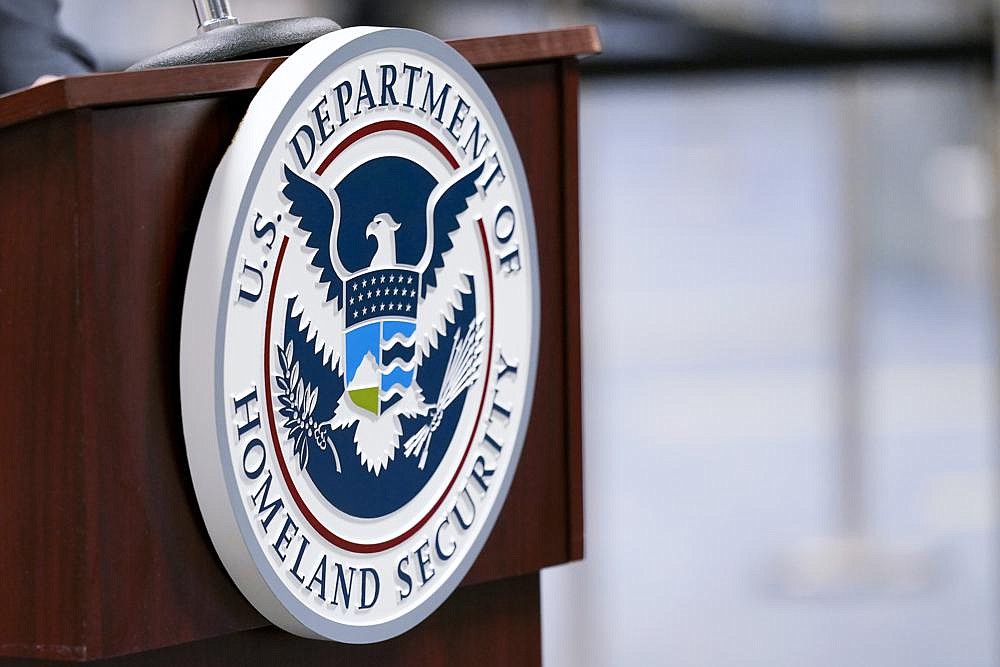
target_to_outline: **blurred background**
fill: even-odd
[[[943,666],[1000,665],[1000,570],[997,533],[998,433],[996,299],[994,22],[989,0],[609,0],[370,2],[233,0],[241,21],[320,14],[344,23],[415,26],[446,39],[596,23],[606,52],[585,62],[581,93],[581,214],[587,560],[543,573],[543,656],[550,667],[602,665]],[[118,69],[193,35],[195,16],[187,0],[63,0],[63,25],[93,51],[103,69]]]

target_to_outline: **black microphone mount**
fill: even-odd
[[[314,17],[291,18],[241,24],[230,9],[229,0],[193,0],[199,23],[197,36],[134,64],[127,70],[132,71],[163,67],[225,61],[251,57],[261,57],[287,55],[306,42],[341,28],[338,24],[328,18]]]

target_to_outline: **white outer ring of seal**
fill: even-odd
[[[503,506],[518,464],[533,401],[539,338],[540,297],[536,237],[530,195],[518,149],[496,100],[478,73],[456,50],[430,35],[410,29],[358,27],[342,29],[319,38],[300,48],[268,78],[252,101],[232,143],[218,167],[203,208],[192,251],[183,304],[180,353],[180,381],[183,428],[187,454],[198,503],[212,543],[234,583],[257,610],[276,625],[299,636],[353,643],[370,643],[388,639],[411,629],[438,608],[460,583],[483,547]],[[225,277],[232,274],[233,221],[241,220],[240,209],[250,198],[249,186],[258,165],[265,157],[258,137],[269,137],[296,102],[292,93],[306,87],[313,77],[330,73],[318,69],[340,55],[333,68],[354,57],[379,48],[401,48],[424,52],[450,66],[479,97],[497,127],[511,163],[508,177],[515,178],[522,202],[533,302],[524,409],[513,443],[513,452],[495,500],[466,555],[436,592],[401,616],[376,625],[341,624],[314,613],[283,588],[262,554],[254,554],[248,544],[259,546],[251,532],[227,462],[228,450],[227,426],[217,398],[222,387],[221,356]],[[270,139],[262,144],[268,150],[273,143]]]

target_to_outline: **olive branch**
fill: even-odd
[[[276,384],[281,391],[276,395],[281,405],[279,413],[285,420],[282,426],[288,430],[288,435],[293,445],[293,455],[297,456],[300,469],[304,469],[308,461],[309,451],[313,445],[323,450],[331,449],[337,472],[341,472],[341,463],[332,438],[332,428],[327,424],[320,424],[313,415],[318,397],[318,387],[314,387],[300,376],[298,363],[294,358],[294,341],[289,341],[285,347],[277,346],[280,373],[275,375]]]

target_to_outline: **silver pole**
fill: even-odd
[[[228,0],[193,0],[199,23],[199,31],[206,32],[219,27],[231,25],[238,23],[237,19],[232,13],[230,9]]]

